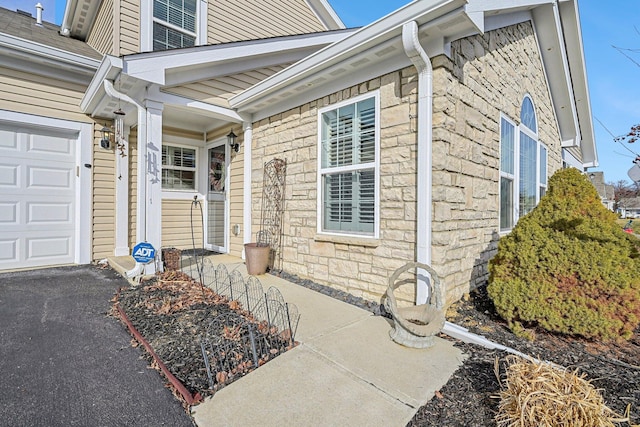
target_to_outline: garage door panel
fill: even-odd
[[[40,224],[59,225],[63,224],[72,225],[73,219],[73,205],[71,202],[67,203],[35,203],[27,203],[27,223],[30,225]]]
[[[11,239],[4,238],[0,240],[0,265],[14,263],[18,263],[18,255],[19,239],[15,238]]]
[[[16,152],[18,148],[18,134],[12,131],[8,131],[0,128],[0,148],[7,149],[11,149]]]
[[[27,181],[26,185],[27,189],[31,188],[46,189],[71,189],[73,180],[72,171],[67,167],[49,167],[39,166],[37,167],[29,167],[27,174]]]
[[[8,164],[0,164],[0,187],[18,188],[18,180],[20,172],[20,169],[18,165]]]
[[[74,141],[68,138],[40,135],[34,134],[36,135],[30,135],[25,151],[31,155],[41,154],[71,156],[75,152]]]
[[[0,202],[0,224],[9,225],[13,224],[17,226],[18,218],[18,202],[13,202],[9,201],[7,202]]]
[[[71,247],[72,238],[68,236],[53,236],[48,238],[37,237],[26,239],[27,259],[36,261],[39,259],[47,259],[64,260],[61,262],[73,262]]]

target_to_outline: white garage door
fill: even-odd
[[[7,269],[73,263],[75,259],[76,241],[76,155],[77,135],[48,130],[37,130],[8,125],[0,125],[0,269]]]

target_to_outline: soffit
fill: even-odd
[[[260,68],[239,73],[236,73],[182,85],[164,87],[161,91],[204,102],[229,108],[229,104],[228,99],[289,66],[292,63],[285,63],[283,64]]]

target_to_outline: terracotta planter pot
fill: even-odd
[[[271,248],[268,246],[257,246],[257,243],[248,243],[244,245],[245,251],[245,258],[247,270],[250,275],[256,275],[265,274],[269,264]]]

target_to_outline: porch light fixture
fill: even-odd
[[[102,136],[100,143],[101,148],[106,149],[110,149],[111,145],[111,136],[112,136],[114,132],[108,126],[107,128],[106,123],[101,130]]]
[[[235,152],[239,152],[239,145],[236,141],[237,135],[231,130],[227,136],[227,140],[229,145]]]

